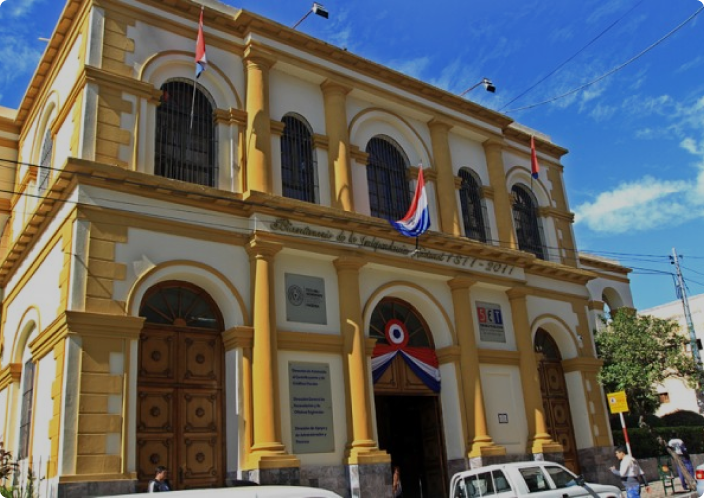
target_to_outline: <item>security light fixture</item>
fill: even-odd
[[[480,81],[467,89],[458,95],[460,97],[464,96],[467,93],[481,85],[484,85],[486,91],[491,93],[495,93],[496,88],[493,84],[489,79],[485,77]]]
[[[329,17],[329,13],[325,7],[321,4],[314,2],[312,8],[297,22],[292,26],[292,29],[296,29],[311,13],[313,13],[326,19],[330,18]]]

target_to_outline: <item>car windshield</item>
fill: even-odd
[[[546,466],[545,469],[548,473],[555,484],[556,488],[564,488],[577,485],[576,477],[571,473],[565,469],[555,466]]]
[[[527,488],[530,493],[541,492],[550,489],[547,479],[539,466],[533,467],[525,467],[518,469],[525,482]]]

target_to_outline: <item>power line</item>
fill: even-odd
[[[704,5],[695,12],[671,31],[630,59],[609,71],[598,77],[574,89],[549,99],[530,105],[512,109],[505,111],[507,113],[534,108],[560,99],[580,91],[594,84],[619,71],[641,57],[664,41],[692,20],[704,10]]]
[[[543,245],[550,256],[561,257],[562,252],[573,253],[577,256],[581,254],[608,257],[621,257],[617,264],[631,269],[636,275],[674,275],[669,271],[627,265],[624,260],[629,260],[653,263],[669,263],[669,256],[650,254],[629,253],[612,251],[584,250]],[[244,223],[238,227],[231,224],[204,221],[200,223],[208,227],[248,233],[255,231],[249,226],[250,220],[244,217]],[[221,217],[228,214],[221,212],[210,212],[206,209],[194,209],[174,207],[169,207],[169,212],[189,214],[197,214],[209,218]],[[117,183],[140,187],[151,186],[147,183],[133,180],[116,180],[104,177],[95,177],[89,173],[79,172],[73,172],[72,174],[88,177],[110,183]],[[146,203],[134,202],[123,199],[121,203],[126,206],[133,206],[136,210],[110,208],[118,212],[133,213],[139,208],[152,206]],[[0,189],[1,192],[40,199],[45,197],[26,191],[6,190]],[[169,186],[160,185],[160,188],[174,193],[187,194],[194,193],[189,189],[180,188],[176,185]],[[288,213],[291,208],[254,202],[250,201],[245,201],[251,205],[270,208]],[[29,163],[24,163],[0,158],[0,167],[12,167],[2,163],[36,167],[44,167]],[[198,195],[212,199],[233,201],[232,197],[203,192]],[[162,215],[149,215],[164,220],[184,222],[183,217]],[[63,199],[55,199],[54,201],[67,203],[72,202],[76,205],[91,207],[87,204]],[[487,243],[500,245],[505,242],[498,239],[488,239]],[[331,214],[332,218],[342,221],[348,218],[341,215]],[[110,201],[111,199],[94,196],[96,200]],[[59,168],[45,167],[54,171],[63,171]]]
[[[628,15],[636,8],[645,1],[641,0],[624,14],[605,29],[580,49],[570,57],[556,67],[546,75],[520,94],[498,109],[501,111],[523,96],[530,92],[534,88],[554,74],[572,60],[594,43]]]

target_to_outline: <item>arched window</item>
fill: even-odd
[[[542,233],[542,228],[537,211],[537,204],[530,192],[522,186],[515,185],[512,187],[513,205],[513,217],[519,249],[525,251],[529,252],[541,259],[545,259],[544,247]]]
[[[408,167],[408,160],[400,147],[391,138],[378,136],[373,138],[367,143],[366,151],[369,155],[367,166],[367,172],[370,208],[371,215],[377,217],[389,220],[397,220],[404,217],[410,205],[410,193],[407,175]]]
[[[17,455],[18,460],[27,458],[29,454],[29,448],[31,429],[34,394],[34,379],[35,365],[31,358],[25,362],[22,373],[21,408],[19,431],[19,441]]]
[[[291,114],[283,116],[284,129],[281,141],[282,194],[286,197],[313,203],[317,203],[319,199],[319,190],[317,174],[317,165],[313,143],[313,134],[310,127],[302,117]]]
[[[458,172],[461,179],[460,196],[464,228],[466,237],[484,242],[489,240],[486,219],[486,208],[483,200],[480,194],[480,182],[474,173],[467,168],[463,168]]]
[[[388,345],[393,343],[394,339],[393,331],[389,327],[395,323],[402,324],[404,334],[408,334],[403,339],[409,347],[434,349],[434,345],[429,328],[422,316],[409,304],[397,298],[386,298],[379,303],[372,313],[369,328],[369,337],[375,339],[379,343]]]
[[[176,326],[177,327],[191,327],[222,330],[223,320],[218,308],[206,292],[198,287],[184,282],[168,281],[159,284],[149,290],[143,299],[139,315],[146,318],[147,323]]]
[[[44,136],[41,148],[39,160],[37,180],[37,194],[41,196],[47,189],[51,173],[51,169],[53,146],[53,140],[50,128],[47,126]]]
[[[214,107],[210,98],[198,87],[195,91],[192,82],[181,80],[172,80],[161,86],[162,96],[156,115],[155,152],[154,170],[156,175],[206,186],[216,186],[217,178],[217,138],[213,114]]]

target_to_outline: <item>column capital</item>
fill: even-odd
[[[517,300],[524,298],[531,293],[529,288],[524,286],[516,287],[510,289],[505,292],[510,301]]]
[[[343,95],[347,95],[352,89],[352,88],[339,82],[330,79],[326,79],[320,86],[324,94],[333,94],[337,93]]]
[[[263,240],[255,236],[249,242],[244,248],[251,257],[261,257],[269,259],[274,257],[277,253],[283,249],[283,245],[279,243]]]
[[[248,69],[252,68],[269,69],[277,62],[273,55],[256,46],[248,45],[245,49],[243,59],[246,68]]]
[[[449,132],[449,130],[453,128],[453,125],[447,122],[437,118],[432,118],[427,124],[430,129],[434,131],[444,132],[445,133]]]
[[[503,149],[505,145],[505,141],[495,138],[490,138],[482,143],[482,145],[485,150],[489,149],[493,149],[496,148]]]
[[[448,281],[447,284],[452,290],[463,289],[468,289],[477,283],[477,280],[473,278],[465,276],[456,276],[456,277]]]
[[[350,271],[358,271],[367,264],[367,260],[363,257],[358,255],[344,255],[339,257],[333,261],[334,266],[338,272],[347,270]]]

